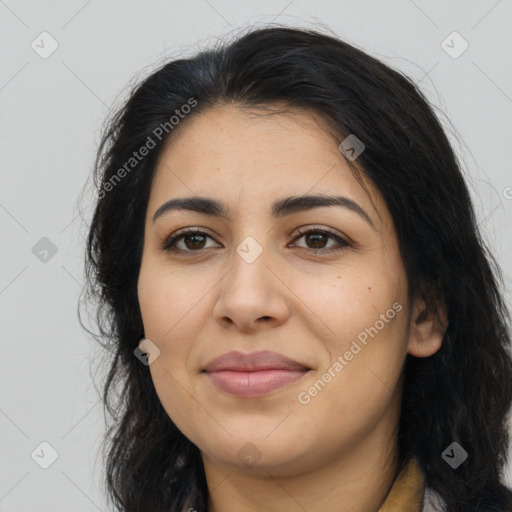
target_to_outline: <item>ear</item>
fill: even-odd
[[[441,348],[443,339],[448,323],[446,310],[445,306],[439,303],[434,303],[435,307],[428,308],[424,300],[420,299],[416,299],[413,304],[410,323],[409,336],[408,353],[416,357],[428,357],[434,354]]]

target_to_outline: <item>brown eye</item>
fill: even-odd
[[[327,242],[328,236],[322,233],[315,232],[311,232],[305,235],[304,235],[308,245],[313,244],[313,248],[318,249],[324,248],[324,247]]]
[[[339,236],[329,231],[322,229],[311,228],[299,232],[301,235],[294,240],[297,240],[303,237],[307,246],[304,252],[315,254],[329,253],[343,250],[347,247],[351,247],[351,244]],[[326,244],[329,239],[333,239],[338,243],[333,246],[326,248]]]
[[[343,250],[347,247],[352,247],[351,244],[338,235],[324,229],[310,228],[306,230],[299,231],[300,235],[294,239],[304,238],[307,246],[302,249],[307,253],[319,255]],[[214,240],[210,235],[198,230],[187,228],[172,235],[165,240],[162,246],[164,251],[180,254],[187,254],[198,253],[208,248],[206,245],[208,239]],[[337,242],[332,247],[327,246],[329,239]],[[301,246],[295,246],[301,248]]]
[[[184,240],[185,246],[189,249],[202,249],[204,245],[205,241],[205,237],[199,234],[195,234],[191,235],[187,235],[181,238]],[[189,240],[190,244],[186,242]]]
[[[164,251],[175,252],[175,253],[198,252],[204,249],[205,247],[206,240],[211,237],[205,233],[197,230],[189,229],[185,229],[180,231],[176,234],[169,237],[163,242],[162,248]],[[178,243],[183,241],[184,248],[177,247]]]

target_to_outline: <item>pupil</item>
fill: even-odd
[[[197,241],[198,238],[203,240],[204,243],[204,238],[202,235],[198,235],[198,234],[196,235],[189,235],[187,238],[187,240],[194,239]],[[194,241],[193,244],[195,247],[196,248],[198,248],[197,245],[194,245],[195,243]],[[190,249],[188,242],[186,245]],[[200,246],[199,248],[201,248]]]
[[[313,234],[307,235],[308,239],[308,244],[310,239],[312,236],[313,238],[316,237],[324,237],[325,235],[318,233],[320,234]],[[314,241],[313,243],[315,243]],[[316,246],[315,248],[317,248]],[[318,243],[318,240],[317,241]]]

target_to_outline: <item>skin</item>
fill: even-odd
[[[377,511],[392,484],[395,475],[402,368],[407,354],[428,358],[440,348],[444,331],[430,315],[421,315],[426,305],[420,300],[409,301],[406,277],[391,216],[378,190],[368,181],[364,181],[375,206],[352,174],[335,141],[318,117],[304,111],[262,117],[250,115],[233,105],[221,105],[190,117],[175,133],[159,157],[146,214],[144,248],[137,291],[146,335],[161,351],[149,368],[159,399],[172,421],[200,449],[209,489],[208,512],[242,511]],[[201,371],[208,361],[231,350],[272,350],[313,368],[299,381],[259,398],[239,398],[220,392]],[[376,230],[350,209],[335,206],[318,208],[275,219],[270,212],[271,203],[282,197],[305,194],[345,195],[359,204],[373,221]],[[298,394],[309,389],[348,350],[358,334],[374,324],[395,302],[403,307],[337,374],[308,404],[299,403]],[[231,211],[231,220],[186,210],[168,212],[152,222],[154,212],[168,199],[198,195],[224,201]],[[298,226],[331,230],[354,244],[338,252],[307,254],[306,249],[337,247],[337,240],[329,237],[317,239],[296,233]],[[206,232],[206,239],[178,241],[178,247],[188,252],[180,256],[161,249],[167,237],[185,226]],[[263,252],[250,264],[235,251],[248,235],[255,239]],[[248,465],[238,454],[244,449],[255,453],[256,464]]]

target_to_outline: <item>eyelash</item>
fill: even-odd
[[[334,233],[324,229],[312,228],[300,230],[294,240],[301,238],[305,235],[312,233],[326,235],[336,240],[339,244],[339,246],[332,247],[325,249],[314,249],[302,248],[305,253],[316,255],[320,253],[325,254],[342,251],[348,247],[352,247],[352,245],[342,238]],[[162,244],[162,250],[176,254],[199,253],[205,249],[191,250],[187,250],[177,249],[175,245],[179,241],[189,235],[196,234],[203,235],[209,238],[213,237],[202,231],[190,228],[185,228],[168,237]]]

